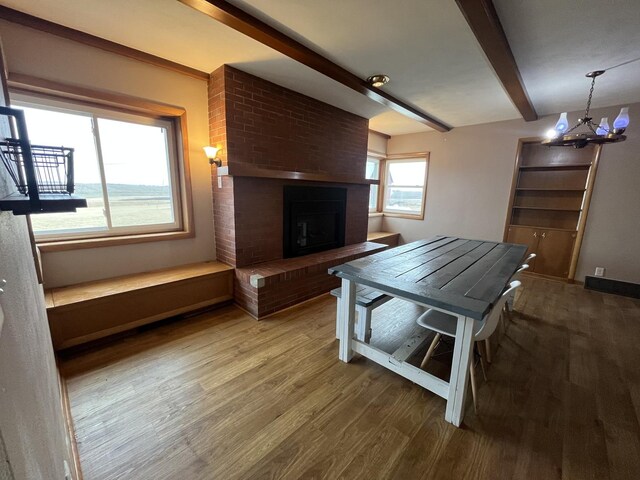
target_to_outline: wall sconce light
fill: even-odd
[[[210,165],[214,165],[214,164],[218,167],[222,167],[222,160],[219,158],[217,158],[217,155],[220,150],[220,148],[216,147],[208,146],[203,147],[203,148],[207,157],[209,160]]]

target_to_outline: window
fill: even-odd
[[[367,157],[365,179],[380,180],[380,159],[373,157]],[[377,212],[378,202],[379,185],[370,185],[369,210],[371,212]]]
[[[182,214],[176,126],[172,119],[152,117],[75,104],[17,96],[16,107],[24,109],[31,143],[35,144],[74,147],[75,194],[87,199],[88,207],[79,209],[74,213],[51,213],[32,216],[33,231],[38,241],[58,239],[89,238],[175,231],[182,229]]]
[[[427,157],[416,158],[386,159],[386,170],[384,180],[384,190],[383,209],[384,213],[405,215],[423,218],[426,189],[427,169]]]

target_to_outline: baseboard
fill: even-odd
[[[62,404],[63,413],[65,421],[65,425],[70,443],[71,451],[71,460],[72,464],[70,467],[73,473],[75,480],[83,480],[83,476],[81,468],[73,420],[71,415],[71,411],[66,382],[58,370],[58,375]]]
[[[640,299],[640,284],[617,280],[602,277],[586,276],[585,281],[584,288],[597,291]]]

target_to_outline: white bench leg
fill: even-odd
[[[371,325],[372,309],[367,307],[357,306],[356,309],[358,316],[356,326],[357,324],[357,336],[358,340],[367,343],[369,343],[371,336]]]

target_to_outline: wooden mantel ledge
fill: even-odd
[[[227,165],[217,168],[217,174],[221,176],[234,176],[278,179],[297,180],[336,183],[359,184],[378,184],[380,180],[372,180],[366,179],[360,176],[342,175],[327,173],[317,173],[303,172],[283,170],[267,169],[245,164],[235,164]]]

